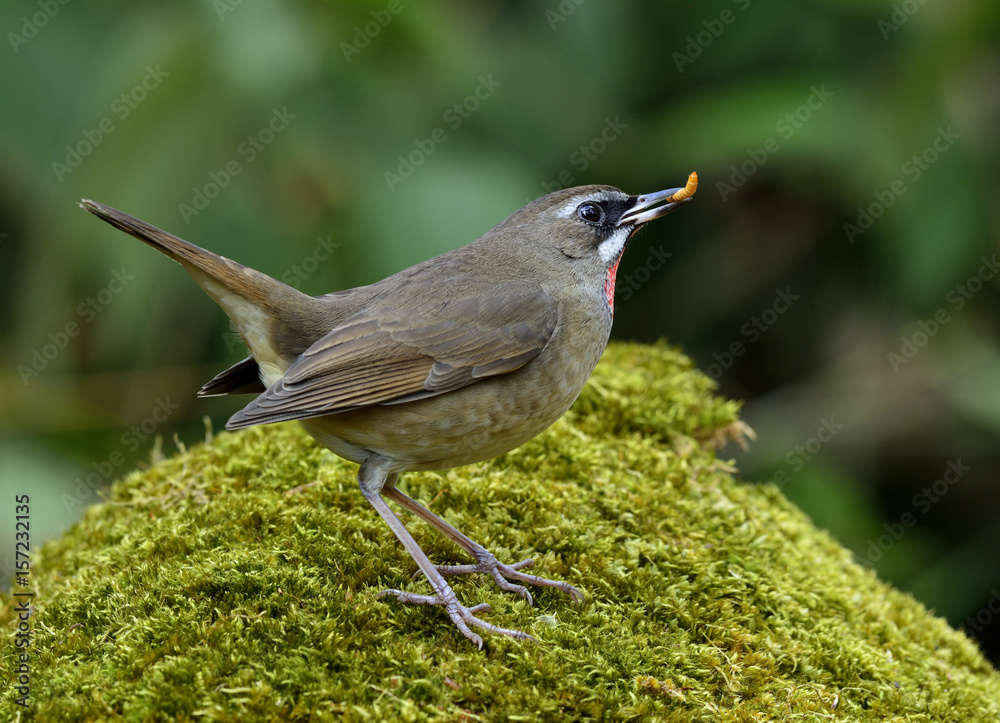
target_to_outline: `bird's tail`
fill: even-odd
[[[311,321],[310,312],[318,301],[265,274],[208,251],[109,206],[90,200],[81,200],[80,206],[117,228],[139,239],[182,265],[200,286],[222,307],[239,329],[258,363],[284,367],[304,348],[283,348],[289,345],[282,340],[308,338],[312,333],[296,334],[300,327],[308,327]]]

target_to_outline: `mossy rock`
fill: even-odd
[[[0,718],[24,720],[405,720],[1000,721],[1000,678],[970,641],[910,597],[881,582],[771,486],[738,482],[712,444],[738,430],[737,405],[712,396],[713,384],[673,348],[613,344],[570,414],[539,438],[496,460],[442,473],[405,474],[400,486],[508,562],[533,557],[539,574],[569,581],[588,596],[582,605],[551,589],[533,589],[535,606],[500,590],[485,576],[466,576],[453,582],[464,603],[489,602],[488,621],[530,632],[538,644],[486,634],[482,652],[461,635],[439,609],[406,605],[374,594],[387,586],[427,592],[426,581],[410,577],[416,566],[355,488],[356,467],[320,448],[293,423],[221,435],[125,478],[67,534],[46,546],[34,560],[30,711],[16,705],[13,599],[3,595]],[[403,518],[436,563],[464,562],[457,547],[412,518]]]

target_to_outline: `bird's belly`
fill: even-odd
[[[607,339],[607,333],[585,345],[551,344],[537,357],[522,368],[510,374],[481,380],[469,386],[434,397],[398,405],[374,406],[302,421],[303,427],[322,444],[337,454],[360,464],[372,451],[394,461],[394,471],[447,469],[495,457],[519,446],[537,435],[559,419],[575,400],[600,357]]]

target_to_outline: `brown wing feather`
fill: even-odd
[[[229,420],[228,429],[274,422],[315,417],[378,404],[396,404],[448,392],[487,377],[509,373],[529,362],[545,347],[556,326],[557,314],[556,305],[543,290],[523,284],[497,295],[495,288],[453,304],[434,298],[418,299],[407,312],[386,304],[376,304],[350,318],[308,348],[268,390]]]

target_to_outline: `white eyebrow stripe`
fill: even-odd
[[[575,199],[561,207],[556,213],[557,216],[561,218],[571,218],[575,216],[577,206],[579,205],[580,199]]]
[[[622,200],[622,196],[612,191],[599,191],[577,195],[568,201],[556,211],[556,215],[561,218],[569,218],[574,217],[578,206],[585,201],[604,202],[618,200]]]

